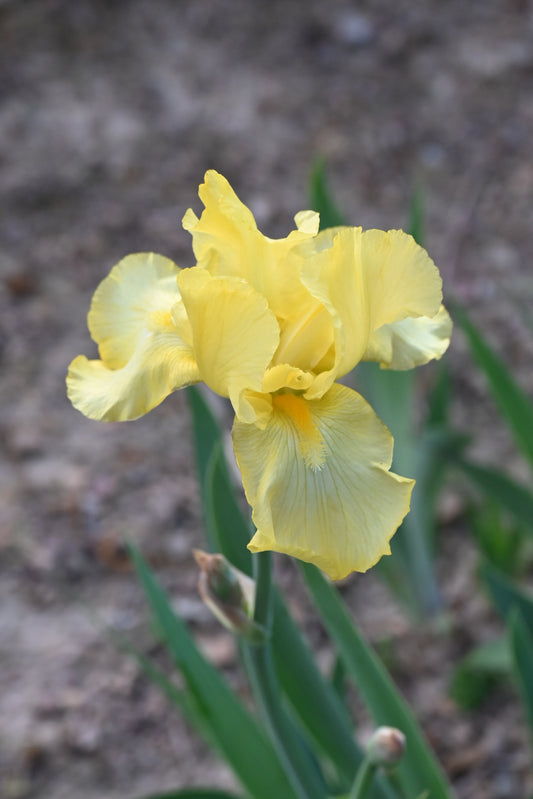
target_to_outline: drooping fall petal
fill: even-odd
[[[285,553],[315,564],[335,579],[341,579],[354,570],[365,571],[383,555],[390,552],[389,541],[408,510],[413,481],[390,472],[393,442],[390,433],[361,396],[346,387],[336,384],[320,399],[309,401],[294,395],[279,395],[273,398],[272,416],[263,430],[236,420],[233,430],[234,448],[257,530],[249,546],[253,552],[268,549]]]
[[[279,341],[279,326],[265,299],[239,277],[213,277],[205,270],[198,267],[181,271],[178,281],[192,331],[194,355],[204,382],[216,393],[230,398],[237,415],[247,421],[255,421],[255,406],[246,401],[247,392],[261,392],[263,377]]]
[[[88,318],[91,333],[99,348],[101,360],[89,360],[84,356],[79,356],[71,363],[67,378],[67,393],[74,406],[89,418],[106,421],[121,421],[135,419],[151,410],[173,391],[200,379],[191,346],[191,334],[177,286],[178,268],[170,260],[154,254],[137,254],[126,258],[114,267],[95,292]]]
[[[413,318],[409,317],[398,322],[383,326],[371,335],[367,349],[363,357],[364,360],[378,361],[382,368],[388,368],[398,370],[407,370],[426,363],[433,359],[440,359],[448,347],[452,330],[452,321],[444,306],[441,306],[437,314],[432,318],[424,316]]]

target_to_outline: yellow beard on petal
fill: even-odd
[[[294,425],[298,434],[299,448],[306,465],[314,470],[320,470],[326,460],[326,449],[324,440],[319,430],[313,421],[308,402],[303,398],[290,394],[281,394],[273,397],[273,406],[279,410],[289,418]]]

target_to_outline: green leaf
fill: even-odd
[[[414,404],[415,376],[414,370],[398,371],[386,369],[381,369],[377,363],[369,362],[362,362],[357,365],[354,373],[356,390],[362,394],[389,429],[395,438],[394,462],[395,468],[405,471],[412,475],[415,467],[415,445],[413,431],[412,409]]]
[[[325,163],[323,159],[317,159],[312,169],[310,180],[310,200],[312,209],[316,211],[320,214],[320,228],[321,230],[346,224],[344,217],[338,208],[331,195],[327,184],[325,172]]]
[[[301,567],[308,587],[324,624],[334,641],[349,673],[359,690],[376,724],[397,727],[407,736],[407,751],[394,772],[406,796],[415,796],[427,789],[433,799],[450,799],[452,793],[433,754],[428,745],[416,719],[394,685],[390,677],[373,651],[360,636],[345,608],[336,590],[314,566],[302,562]]]
[[[489,496],[481,506],[469,510],[468,515],[473,532],[480,551],[486,559],[501,571],[510,576],[515,576],[523,569],[523,555],[524,534],[523,527],[518,524],[509,525],[508,521],[503,518],[502,507],[499,503]]]
[[[519,609],[515,609],[512,613],[509,620],[509,629],[510,643],[514,661],[515,673],[522,698],[524,708],[530,728],[531,739],[533,744],[533,635],[530,627],[525,621]]]
[[[363,754],[353,739],[353,728],[348,714],[331,685],[325,681],[319,670],[308,646],[288,612],[280,593],[276,590],[274,594],[274,614],[271,644],[278,679],[300,722],[316,742],[322,751],[333,763],[342,779],[349,785],[353,781],[356,771],[363,759]],[[372,796],[379,797],[392,796],[383,782],[376,786]]]
[[[250,524],[237,500],[235,487],[223,451],[222,432],[208,404],[200,391],[195,387],[188,387],[187,393],[193,424],[193,440],[200,483],[204,521],[209,547],[213,552],[221,552],[234,565],[246,574],[251,574],[251,554],[246,548],[252,534]]]
[[[319,671],[309,648],[287,610],[281,594],[274,589],[274,614],[271,647],[278,680],[300,722],[335,766],[340,776],[350,783],[363,756],[353,739],[353,732],[348,715],[332,688]],[[236,499],[236,491],[231,479],[222,448],[220,430],[205,400],[197,389],[188,389],[192,414],[198,469],[202,483],[205,524],[209,531],[208,539],[211,548],[224,554],[230,562],[246,573],[251,574],[251,553],[245,548],[250,538],[250,527]],[[391,796],[391,792],[377,787],[375,797]]]
[[[454,463],[477,484],[489,499],[497,501],[518,520],[525,525],[525,529],[529,534],[533,534],[533,494],[527,488],[498,470],[476,464],[464,458],[457,458]]]
[[[393,470],[400,474],[418,479],[412,496],[411,511],[391,542],[392,558],[382,560],[378,567],[391,587],[408,607],[412,615],[416,616],[422,613],[433,614],[442,608],[442,601],[432,566],[432,545],[436,497],[442,483],[443,461],[428,428],[419,438],[414,435],[412,412],[415,393],[415,371],[397,371],[381,369],[374,363],[360,363],[355,370],[356,389],[361,392],[390,430],[394,438]]]
[[[424,224],[424,196],[421,184],[417,183],[412,195],[410,209],[408,230],[415,240],[420,246],[424,246],[425,235]]]
[[[242,799],[235,794],[208,788],[199,788],[195,789],[185,789],[156,794],[145,797],[142,799]]]
[[[118,646],[131,657],[136,661],[147,678],[162,691],[173,705],[180,710],[199,731],[203,730],[207,738],[207,730],[204,729],[204,724],[202,716],[196,713],[196,708],[190,697],[186,691],[177,687],[169,677],[154,663],[147,657],[138,651],[128,642],[119,637],[118,642]],[[116,642],[118,636],[114,632],[113,636]]]
[[[484,643],[474,648],[456,667],[453,674],[450,689],[450,695],[463,709],[472,709],[478,706],[485,699],[492,689],[497,678],[510,673],[512,665],[511,654],[507,637],[505,636]]]
[[[245,709],[214,667],[202,656],[182,621],[173,613],[167,596],[138,552],[132,548],[132,557],[153,613],[169,650],[186,683],[196,714],[202,721],[202,732],[208,731],[210,741],[219,751],[234,771],[239,780],[254,799],[270,799],[274,796],[285,796],[296,799],[293,789],[280,765],[278,758],[270,742],[259,725]]]
[[[472,323],[463,309],[454,305],[454,319],[459,323],[466,335],[472,354],[483,371],[488,381],[493,396],[499,406],[509,425],[518,446],[523,452],[533,468],[533,404],[530,399],[520,387],[503,361],[496,354],[479,331]]]
[[[191,413],[193,424],[193,440],[201,488],[203,493],[207,469],[212,452],[217,443],[222,444],[222,434],[219,426],[209,406],[200,389],[195,386],[190,386],[185,390]]]
[[[496,608],[505,620],[515,609],[519,610],[525,622],[533,635],[533,596],[525,592],[513,581],[508,578],[485,559],[480,566],[480,575],[489,592],[491,598]]]
[[[346,693],[346,681],[347,675],[344,661],[338,656],[336,656],[330,678],[331,685],[341,702],[347,702]]]
[[[452,395],[452,383],[447,366],[441,361],[434,365],[435,381],[429,394],[427,406],[428,406],[425,424],[425,427],[431,427],[446,428],[448,424],[449,411]]]
[[[478,671],[484,671],[499,675],[508,673],[511,667],[511,657],[507,639],[504,635],[503,637],[493,639],[476,646],[466,657],[463,661],[470,669]]]
[[[221,444],[217,442],[213,448],[210,456],[205,475],[204,494],[204,512],[206,524],[210,532],[209,537],[215,551],[220,552],[234,565],[249,576],[252,572],[251,554],[247,547],[251,537],[251,526],[244,514],[237,500],[235,487],[229,473]]]

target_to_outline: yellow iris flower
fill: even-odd
[[[191,234],[197,266],[181,269],[168,259],[156,254],[132,254],[116,265],[95,292],[88,318],[89,331],[99,348],[100,359],[75,358],[67,376],[68,395],[75,407],[90,418],[108,421],[132,420],[148,412],[173,391],[202,380],[215,392],[230,399],[236,414],[232,435],[236,456],[257,531],[248,545],[253,552],[273,549],[316,564],[333,579],[341,579],[354,570],[365,571],[390,550],[389,540],[408,511],[413,481],[390,472],[393,444],[391,433],[359,394],[336,381],[363,360],[376,360],[385,368],[408,369],[442,355],[450,342],[451,320],[441,304],[441,279],[433,261],[405,232],[344,227],[318,232],[318,214],[308,211],[295,216],[296,228],[285,239],[273,240],[260,233],[250,210],[241,203],[226,180],[216,172],[208,171],[198,193],[205,207],[200,219],[189,209],[182,223]]]

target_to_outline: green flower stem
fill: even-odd
[[[253,558],[253,572],[256,585],[256,589],[254,615],[254,621],[263,627],[267,632],[267,637],[270,633],[272,612],[271,591],[272,580],[271,577],[271,553],[268,551],[257,553]]]
[[[271,603],[271,557],[269,552],[254,554],[254,574],[256,581],[256,597],[254,621],[268,631],[265,641],[257,645],[245,643],[243,647],[243,653],[253,690],[279,757],[296,793],[300,799],[326,799],[326,791],[321,774],[303,744],[282,706],[280,692],[272,663],[268,632],[270,628],[272,614]]]
[[[370,788],[377,769],[376,763],[372,761],[372,758],[367,755],[364,759],[358,770],[353,784],[347,799],[365,799]]]

